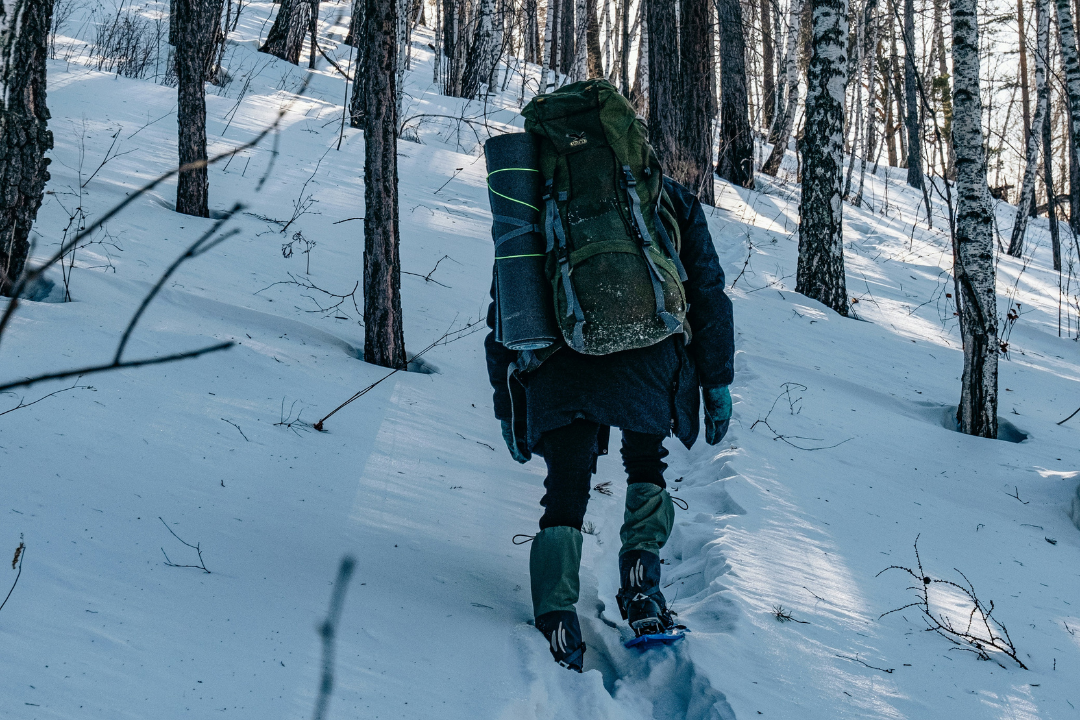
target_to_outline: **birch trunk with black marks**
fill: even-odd
[[[305,35],[308,31],[311,19],[311,5],[309,0],[281,0],[277,16],[264,44],[258,51],[275,56],[295,65],[299,64]]]
[[[678,157],[678,146],[677,141],[680,132],[679,89],[680,84],[678,42],[675,3],[671,0],[644,0],[646,7],[648,42],[648,116],[649,138],[662,167],[666,169],[674,165]]]
[[[903,36],[905,52],[904,57],[904,93],[906,105],[907,147],[907,184],[919,190],[923,187],[921,140],[922,135],[921,116],[919,109],[919,101],[917,70],[915,63],[916,59],[916,50],[914,16],[914,0],[904,0],[904,17]]]
[[[559,0],[547,0],[541,68],[540,94],[548,93],[553,63],[553,46],[555,27],[554,21]]]
[[[828,306],[845,317],[849,313],[843,249],[842,195],[845,105],[848,60],[847,51],[849,26],[847,0],[809,0],[812,4],[812,50],[808,69],[805,130],[802,143],[803,165],[800,207],[800,233],[796,291]]]
[[[46,67],[48,35],[53,7],[52,0],[5,0],[0,6],[0,116],[0,295],[12,296],[22,276],[30,247],[29,234],[43,199],[44,187],[49,178],[47,167],[51,161],[44,154],[53,147],[53,136],[46,126],[50,115],[46,105]]]
[[[1056,211],[1055,192],[1053,179],[1052,124],[1050,113],[1048,112],[1044,115],[1042,133],[1044,183],[1047,194],[1047,212],[1048,222],[1051,238],[1054,270],[1061,272],[1060,234]]]
[[[855,74],[855,118],[849,155],[849,162],[842,195],[846,199],[850,196],[855,163],[860,153],[865,157],[865,147],[860,148],[861,139],[861,131],[863,122],[862,75],[864,67],[865,35],[865,7],[862,12],[857,9],[853,12],[857,18],[857,25],[855,33],[855,46],[856,56],[852,64]]]
[[[775,177],[778,172],[792,134],[799,101],[798,39],[800,33],[800,26],[804,3],[811,0],[791,0],[789,15],[789,28],[787,36],[785,55],[785,78],[786,88],[784,92],[786,102],[773,127],[777,129],[775,136],[768,138],[773,145],[772,151],[761,169],[765,173]]]
[[[870,35],[866,60],[866,66],[868,90],[867,120],[864,141],[865,153],[860,166],[860,174],[858,188],[852,203],[857,207],[863,205],[864,195],[866,168],[869,161],[874,160],[874,174],[877,170],[877,115],[876,111],[877,101],[876,79],[877,75],[877,59],[879,47],[879,21],[876,14],[877,6],[877,0],[868,0],[866,11],[866,22],[868,26]]]
[[[980,94],[977,0],[951,0],[954,96],[953,137],[956,155],[957,195],[954,241],[960,325],[964,348],[964,364],[961,399],[957,414],[960,430],[971,435],[990,438],[997,438],[998,345],[995,271],[993,253],[993,218],[988,201],[987,172],[982,129],[982,104]]]
[[[493,57],[498,51],[495,45],[494,21],[495,17],[495,0],[480,0],[475,21],[475,33],[470,51],[467,56],[461,82],[461,96],[467,98],[477,98],[483,85],[488,83],[497,62],[492,62]]]
[[[367,0],[362,40],[368,60],[368,91],[366,96],[365,155],[364,181],[365,191],[363,282],[365,335],[364,358],[366,362],[392,368],[405,368],[406,362],[400,291],[398,182],[396,139],[397,118],[397,27],[398,13],[397,0]]]
[[[749,119],[747,81],[745,63],[746,52],[741,8],[739,0],[716,0],[718,18],[720,62],[720,134],[716,172],[722,178],[738,186],[752,189],[754,185],[754,167],[753,158],[754,142]]]
[[[176,207],[176,212],[202,217],[209,217],[207,167],[205,85],[208,60],[212,47],[212,32],[220,16],[223,0],[177,0],[176,69],[178,84],[178,144],[179,164],[183,169],[178,173]]]
[[[1027,135],[1025,170],[1017,206],[1017,213],[1007,254],[1019,258],[1023,251],[1024,238],[1034,199],[1035,188],[1038,171],[1038,164],[1044,117],[1048,111],[1048,98],[1046,69],[1049,47],[1049,14],[1046,0],[1036,0],[1036,15],[1037,35],[1035,58],[1036,104],[1034,119],[1030,119],[1027,124],[1030,128]]]
[[[1022,113],[1025,137],[1029,137],[1033,128],[1038,123],[1033,123],[1030,111],[1030,98],[1027,55],[1027,41],[1025,29],[1025,17],[1024,10],[1025,0],[1017,0],[1017,15],[1019,46],[1019,75],[1021,90]],[[1036,6],[1041,0],[1035,0]]]
[[[1060,43],[1061,55],[1065,78],[1065,88],[1068,96],[1070,155],[1070,164],[1074,167],[1080,163],[1080,60],[1077,53],[1075,25],[1070,0],[1056,0],[1058,34]],[[1071,172],[1070,191],[1070,225],[1074,231],[1080,228],[1080,189],[1080,183],[1076,182],[1075,172]]]

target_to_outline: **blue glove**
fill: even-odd
[[[524,438],[515,438],[513,426],[510,421],[503,420],[501,422],[503,438],[513,459],[522,464],[528,462],[531,458],[531,453]]]
[[[709,388],[702,388],[702,394],[704,402],[706,441],[708,445],[715,445],[721,442],[728,431],[732,410],[732,402],[728,386],[721,386]]]

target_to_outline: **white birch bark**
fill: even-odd
[[[845,106],[848,60],[846,51],[849,28],[847,0],[813,0],[812,26],[813,50],[807,73],[806,122],[803,144],[803,175],[800,205],[800,233],[796,291],[821,302],[845,317],[849,313],[843,251],[842,196]]]
[[[546,9],[546,17],[544,31],[543,49],[541,75],[539,93],[543,94],[548,92],[549,84],[551,79],[552,51],[552,46],[553,34],[558,30],[553,25],[556,6],[560,0],[547,0]]]
[[[798,40],[804,0],[791,0],[789,11],[789,26],[785,54],[785,91],[786,101],[782,116],[778,112],[776,124],[778,129],[773,140],[773,148],[761,171],[776,177],[792,132],[799,101]]]
[[[1047,0],[1036,0],[1036,12],[1037,38],[1035,56],[1036,99],[1036,109],[1030,125],[1029,135],[1027,139],[1025,171],[1018,202],[1016,219],[1014,224],[1008,254],[1015,257],[1020,257],[1023,250],[1023,243],[1036,183],[1043,119],[1048,110],[1048,94],[1046,90],[1046,64],[1049,53],[1049,10]]]
[[[964,348],[964,366],[958,420],[961,431],[976,436],[997,438],[997,396],[998,348],[995,271],[993,253],[993,217],[988,202],[987,173],[982,130],[982,105],[980,93],[977,0],[951,0],[954,95],[952,132],[956,157],[956,179],[957,200],[954,238],[954,250],[961,332]]]

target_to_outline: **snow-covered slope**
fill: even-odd
[[[291,276],[338,295],[350,294],[362,270],[362,136],[350,130],[337,151],[343,81],[320,68],[301,100],[291,95],[305,72],[255,53],[250,45],[272,5],[255,3],[229,58],[238,80],[207,99],[212,152],[246,141],[291,101],[279,138],[211,170],[211,203],[218,213],[243,200],[247,212],[227,222],[240,234],[182,268],[151,307],[126,353],[132,359],[232,338],[238,347],[194,361],[83,378],[76,388],[0,418],[0,551],[26,543],[21,579],[0,615],[0,716],[7,718],[290,718],[310,716],[321,673],[319,634],[340,558],[349,553],[358,561],[338,630],[332,718],[1069,718],[1080,708],[1080,534],[1067,516],[1077,486],[1076,422],[1056,425],[1080,404],[1076,342],[1057,337],[1057,278],[1050,266],[1045,220],[1032,223],[1029,259],[1000,259],[1000,311],[1021,303],[1001,377],[1001,412],[1014,443],[963,437],[948,426],[962,371],[945,235],[929,230],[899,172],[868,177],[868,209],[846,208],[848,279],[861,321],[842,318],[792,291],[796,257],[797,187],[763,179],[756,193],[717,183],[719,200],[709,219],[735,304],[738,349],[733,429],[721,447],[672,448],[669,484],[687,505],[664,552],[666,593],[693,633],[678,647],[642,654],[624,649],[614,600],[623,482],[617,457],[602,459],[595,483],[610,483],[611,495],[592,493],[579,608],[589,649],[585,674],[577,676],[556,666],[530,621],[527,548],[510,540],[535,531],[544,470],[539,461],[520,467],[508,457],[491,414],[480,332],[430,351],[422,372],[398,373],[327,421],[325,434],[290,420],[311,422],[386,373],[359,360],[363,334],[352,299],[322,313],[338,299],[286,282]],[[403,285],[407,342],[413,351],[479,318],[486,305],[492,254],[482,158],[469,125],[432,116],[400,150]],[[55,249],[75,205],[94,218],[175,160],[175,90],[56,61],[49,66],[53,175],[37,225],[40,256]],[[0,379],[108,360],[131,312],[164,268],[215,221],[174,215],[170,183],[137,202],[76,256],[68,303],[26,303],[0,348]],[[879,617],[918,598],[895,565],[914,567],[915,538],[928,575],[970,583],[1008,629],[1027,671],[997,653],[985,663],[924,629],[917,607]],[[484,110],[437,95],[421,33],[405,113],[469,117]],[[513,126],[514,82],[491,123],[493,132]],[[165,565],[199,562],[169,531],[199,547],[210,573]],[[967,616],[953,592],[939,596],[955,621]],[[28,402],[67,385],[57,382],[20,393]],[[118,153],[89,181],[116,135]],[[246,90],[238,68],[261,68]],[[3,566],[0,589],[5,594],[16,573]]]

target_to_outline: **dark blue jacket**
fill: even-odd
[[[542,434],[583,418],[608,426],[659,435],[674,434],[689,448],[699,433],[699,388],[729,385],[733,379],[734,338],[732,304],[724,292],[725,277],[717,256],[702,207],[696,197],[683,186],[665,177],[665,187],[673,203],[681,233],[680,256],[689,279],[685,284],[692,341],[686,345],[681,335],[670,337],[653,346],[600,356],[584,355],[563,346],[534,371],[519,376],[521,384],[508,379],[508,367],[517,360],[517,354],[496,342],[492,331],[485,340],[489,378],[494,390],[494,413],[499,420],[517,419],[520,433],[523,407],[525,411],[529,447],[536,447]],[[488,311],[488,326],[494,330],[495,310],[493,302]]]

